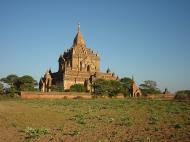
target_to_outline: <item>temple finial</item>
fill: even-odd
[[[80,30],[80,23],[78,23],[78,33]]]
[[[132,74],[132,81],[134,81],[134,78]]]

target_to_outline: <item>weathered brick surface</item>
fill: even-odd
[[[59,68],[57,72],[51,72],[51,70],[47,71],[44,76],[44,77],[41,78],[39,83],[39,87],[42,92],[50,92],[51,85],[61,85],[65,88],[63,89],[68,89],[73,85],[77,83],[78,84],[84,84],[86,80],[89,80],[91,76],[96,74],[96,78],[100,78],[108,80],[115,80],[118,78],[113,74],[115,73],[108,72],[110,73],[105,73],[100,71],[100,58],[98,54],[99,53],[96,53],[91,49],[86,46],[86,43],[84,38],[83,37],[79,27],[78,30],[73,42],[73,45],[67,50],[62,54],[60,56],[58,60],[59,64]]]
[[[78,93],[80,92],[21,92],[21,98],[24,99],[65,99],[65,98],[69,99],[73,99],[79,97],[86,99],[91,99],[94,97],[89,93],[84,92]],[[118,94],[118,96],[113,98],[124,99],[124,96],[122,94]],[[106,96],[102,97],[99,98],[110,98]]]
[[[90,93],[85,93],[69,92],[21,92],[21,98],[24,99],[62,99],[64,98],[73,99],[77,97],[81,97],[85,99],[91,99],[92,97]]]
[[[173,100],[175,96],[174,94],[147,94],[147,98],[151,99],[155,99],[166,100]]]

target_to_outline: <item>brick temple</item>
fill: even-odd
[[[86,91],[91,91],[89,86],[93,81],[94,79],[99,78],[107,80],[117,80],[118,78],[109,69],[105,72],[101,72],[100,69],[100,56],[91,49],[87,47],[85,40],[80,30],[80,25],[78,24],[77,34],[76,35],[73,41],[72,47],[68,49],[62,54],[61,54],[58,60],[59,64],[59,68],[57,72],[51,72],[51,70],[49,70],[45,73],[44,77],[41,78],[39,83],[39,87],[42,92],[50,92],[51,90],[51,86],[54,85],[63,85],[64,89],[69,89],[72,85],[77,84],[84,84],[86,89]]]

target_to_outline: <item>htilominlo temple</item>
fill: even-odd
[[[91,92],[92,90],[91,85],[95,79],[99,78],[107,80],[117,80],[119,76],[115,76],[115,74],[111,72],[109,68],[108,68],[106,72],[101,72],[100,69],[100,59],[99,55],[92,50],[93,49],[88,48],[80,30],[80,26],[78,23],[78,28],[77,33],[73,41],[71,48],[66,51],[62,54],[60,56],[58,60],[59,64],[59,68],[57,72],[51,72],[51,70],[49,70],[45,73],[44,77],[41,78],[39,84],[39,88],[41,92],[50,92],[51,90],[51,86],[54,85],[63,85],[64,89],[70,89],[71,86],[75,84],[84,84],[85,88],[87,92]],[[134,82],[132,87],[133,93],[139,93],[140,90],[139,90],[138,86]]]

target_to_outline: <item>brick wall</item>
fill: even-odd
[[[63,98],[73,99],[79,97],[86,99],[91,99],[92,97],[92,95],[90,93],[82,92],[81,93],[77,92],[23,92],[22,90],[21,94],[21,98],[24,99],[65,99]],[[123,99],[124,97],[124,96],[120,94],[116,97],[114,98]],[[110,98],[105,96],[103,97],[99,97],[102,98]]]
[[[174,94],[147,94],[147,98],[151,99],[155,99],[166,100],[173,100],[175,96]]]
[[[61,99],[65,98],[72,99],[77,97],[81,97],[87,99],[91,99],[92,97],[90,93],[86,93],[82,92],[83,93],[73,92],[21,92],[21,98],[24,99]]]

